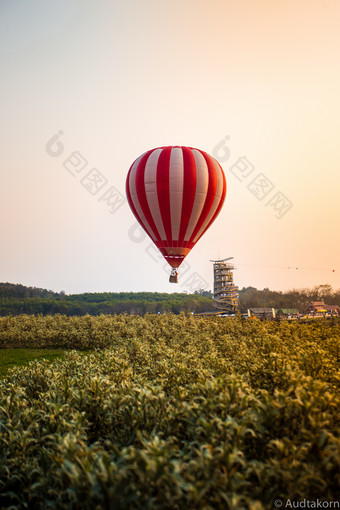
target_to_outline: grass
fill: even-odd
[[[64,349],[50,349],[10,348],[5,349],[0,349],[0,379],[5,377],[9,369],[15,366],[24,366],[28,365],[31,361],[35,360],[44,359],[51,361],[53,361],[58,358],[63,358],[67,351]]]

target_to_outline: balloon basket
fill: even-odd
[[[171,283],[178,283],[178,273],[176,268],[172,268],[169,279],[170,284]]]

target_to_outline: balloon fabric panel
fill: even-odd
[[[143,154],[130,167],[126,182],[126,192],[129,205],[137,220],[159,249],[171,267],[178,268],[186,256],[214,221],[223,206],[226,194],[226,181],[222,168],[216,160],[203,151],[189,147],[169,146],[154,149]]]

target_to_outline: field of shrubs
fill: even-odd
[[[54,316],[22,316],[0,318],[0,348],[63,348],[69,351],[64,358],[53,362],[45,360],[32,362],[29,366],[12,369],[0,383],[0,509],[106,509],[137,510],[141,509],[198,510],[218,509],[251,510],[274,509],[274,501],[281,500],[281,508],[303,500],[333,502],[339,497],[340,479],[340,392],[340,323],[334,320],[305,323],[198,317],[168,315],[78,317]]]

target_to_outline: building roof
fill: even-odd
[[[271,308],[249,308],[249,310],[253,313],[272,313],[273,309],[273,308],[269,307]]]
[[[285,315],[292,314],[297,314],[299,313],[298,309],[294,308],[279,308],[275,309],[276,314],[277,313],[280,311],[282,311]]]
[[[328,305],[321,301],[314,301],[316,302],[311,302],[306,309],[307,310],[308,310],[312,307],[316,309],[316,311],[339,311],[339,306],[337,305]]]
[[[339,306],[337,305],[324,305],[326,310],[339,310]]]

